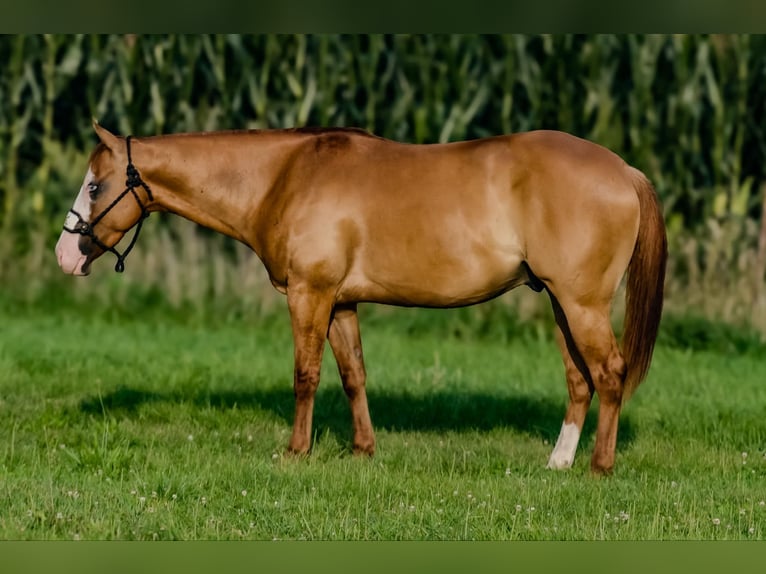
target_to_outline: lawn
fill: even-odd
[[[560,473],[544,468],[567,404],[561,359],[550,337],[531,334],[499,340],[488,336],[467,336],[450,330],[409,328],[420,311],[402,310],[362,320],[371,412],[379,447],[372,460],[350,455],[350,415],[328,347],[316,408],[314,449],[310,457],[295,459],[284,454],[292,423],[292,343],[286,314],[253,325],[240,321],[185,321],[156,310],[132,319],[76,310],[53,312],[5,309],[0,316],[0,539],[33,539],[469,540],[764,539],[766,530],[766,361],[756,352],[695,351],[660,344],[648,378],[622,412],[615,475],[601,480],[588,473],[597,402],[591,411],[573,469]]]

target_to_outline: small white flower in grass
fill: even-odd
[[[712,521],[713,525],[718,526],[720,525],[720,519],[718,518],[713,518]]]
[[[519,504],[518,503],[515,507],[516,512],[520,512],[522,510],[522,506]]]
[[[753,534],[755,533],[755,528],[752,527],[748,529],[748,533],[752,535]]]
[[[75,533],[73,536],[73,540],[75,541],[79,541],[80,539],[80,535],[79,533]]]
[[[746,510],[744,509],[740,509],[739,514],[743,516],[746,514]]]
[[[505,474],[506,476],[510,476],[511,475],[511,471],[510,467],[507,467],[505,470]]]
[[[175,501],[177,498],[177,494],[173,493],[175,494],[172,494],[171,499]]]
[[[248,492],[248,491],[244,489],[241,491],[241,495],[246,497]]]
[[[741,455],[743,459],[747,458],[748,454],[747,452],[742,452]]]
[[[142,496],[138,499],[141,504],[145,503],[146,499],[146,497]]]
[[[200,502],[202,505],[206,505],[207,503],[207,498],[203,496],[203,497],[200,498]]]
[[[253,436],[252,435],[248,435],[247,437],[247,441],[250,442],[254,441],[253,440]]]
[[[678,484],[676,481],[671,481],[671,488],[675,488],[679,485]]]
[[[134,489],[133,488],[130,492],[130,494],[135,496],[137,493],[138,492]]]
[[[273,459],[271,460],[275,460],[279,458],[279,455],[277,453],[273,453],[271,458]]]
[[[64,517],[62,513],[61,512],[57,512],[56,517],[57,520],[63,520]]]
[[[619,516],[620,520],[624,522],[626,522],[628,521],[630,517],[629,513],[628,513],[624,511],[620,511]]]
[[[187,437],[187,439],[190,443],[191,442],[194,440],[194,436],[191,434],[190,433]]]
[[[762,499],[759,503],[759,507],[760,506],[764,507],[762,506],[766,505],[766,502],[763,500]]]

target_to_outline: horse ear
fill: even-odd
[[[93,117],[93,127],[101,142],[105,144],[109,149],[119,149],[119,138],[100,125],[97,120]]]

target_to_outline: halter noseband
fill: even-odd
[[[63,228],[66,232],[79,234],[88,237],[104,251],[112,252],[117,258],[114,270],[119,273],[123,272],[125,267],[124,261],[137,241],[143,222],[150,214],[136,192],[136,188],[140,186],[146,191],[149,201],[153,201],[153,196],[149,187],[142,179],[138,171],[132,163],[130,143],[132,136],[127,136],[126,142],[128,162],[126,170],[126,189],[119,195],[90,223],[84,220],[80,214],[73,209],[69,210]],[[141,211],[141,216],[137,223],[136,230],[127,248],[120,254],[114,246],[107,246],[95,235],[94,228],[129,192],[133,195]],[[78,219],[73,228],[67,227],[67,223],[70,213]]]

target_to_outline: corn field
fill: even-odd
[[[722,318],[752,320],[766,313],[764,286],[766,256],[766,36],[734,35],[20,35],[0,37],[0,224],[0,278],[3,288],[30,276],[23,293],[30,298],[57,277],[51,251],[65,213],[80,184],[94,140],[92,117],[115,132],[139,136],[184,131],[317,125],[360,126],[385,137],[417,143],[450,141],[542,128],[563,130],[607,146],[651,177],[663,202],[671,246],[669,300]],[[161,216],[139,245],[126,285],[149,284],[171,293],[171,302],[196,301],[228,291],[243,297],[237,286],[263,284],[256,262],[237,245]],[[165,258],[177,262],[178,276],[155,272],[171,264]],[[77,288],[92,295],[94,287]]]

